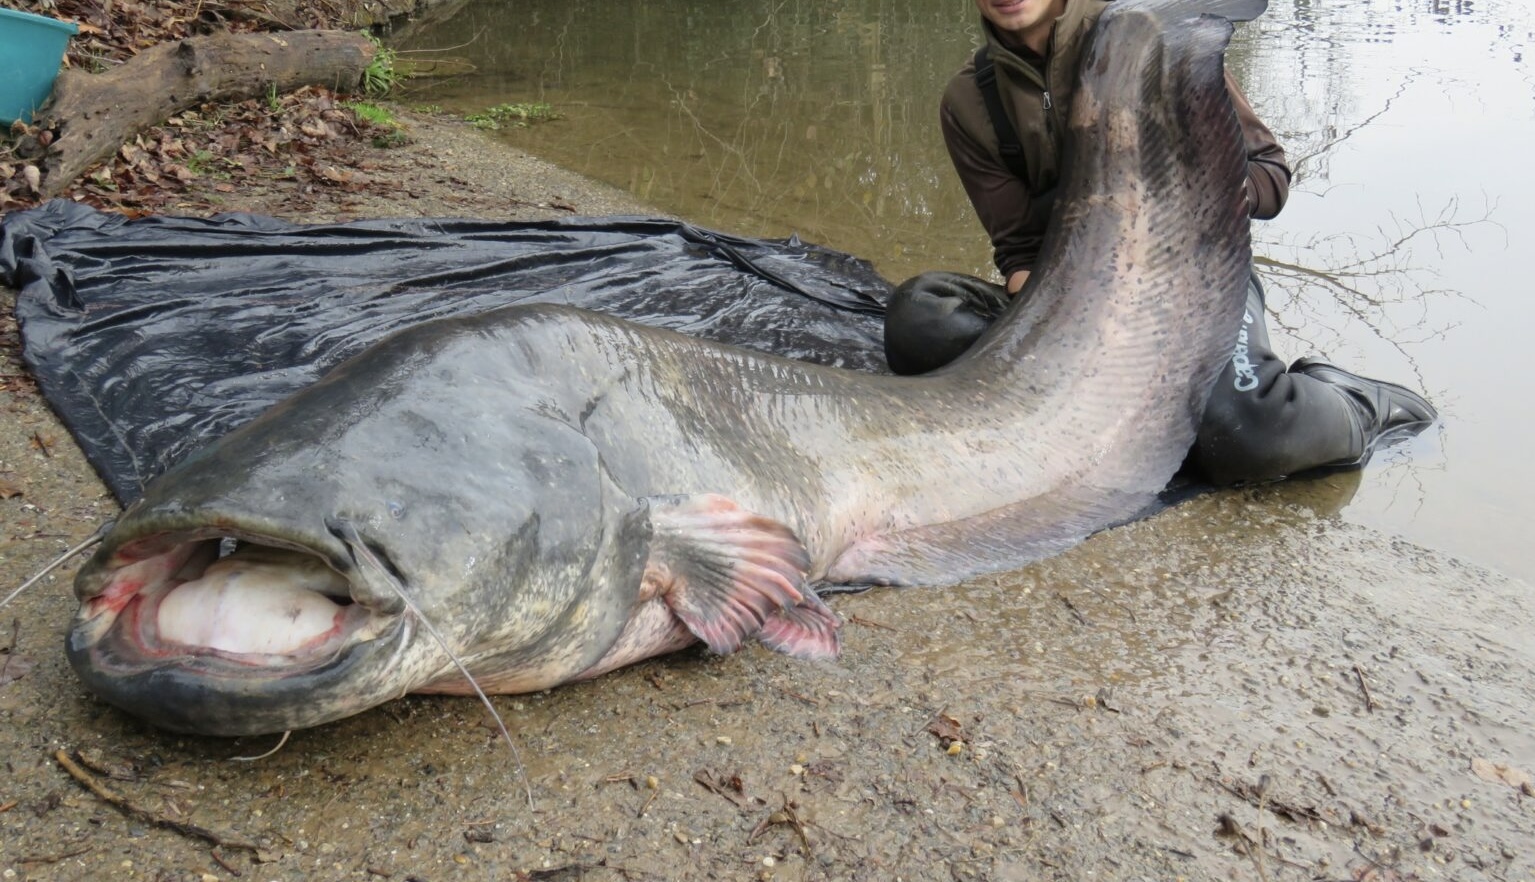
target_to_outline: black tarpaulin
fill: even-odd
[[[0,220],[0,280],[19,291],[17,304],[26,361],[47,398],[120,502],[136,499],[146,481],[320,376],[337,363],[403,327],[441,317],[468,315],[515,303],[562,303],[601,311],[642,323],[817,363],[884,372],[880,327],[889,285],[865,261],[795,240],[769,241],[733,237],[665,219],[626,217],[521,223],[407,219],[302,226],[246,213],[211,218],[153,217],[131,220],[66,201],[56,201]]]

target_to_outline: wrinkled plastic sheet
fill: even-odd
[[[125,504],[138,497],[146,481],[315,380],[339,362],[404,327],[442,317],[471,315],[514,303],[566,303],[687,334],[822,364],[886,373],[880,334],[889,284],[863,260],[795,240],[771,241],[733,237],[667,219],[624,217],[519,223],[414,218],[301,226],[258,215],[230,214],[207,219],[156,216],[133,220],[60,200],[0,220],[0,281],[15,289],[26,362],[46,397],[115,495]]]

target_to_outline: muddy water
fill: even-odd
[[[1524,401],[1522,330],[1535,324],[1519,243],[1535,235],[1535,176],[1522,173],[1535,132],[1535,77],[1527,60],[1535,17],[1523,0],[1370,0],[1342,5],[1273,0],[1266,18],[1240,30],[1229,59],[1260,113],[1286,144],[1298,174],[1291,203],[1278,220],[1256,226],[1257,250],[1269,276],[1276,343],[1291,358],[1319,351],[1354,369],[1425,389],[1444,412],[1443,426],[1370,470],[1342,517],[1470,558],[1526,579],[1535,577],[1535,560],[1525,550],[1535,512],[1535,466],[1521,447],[1535,429],[1535,410]],[[893,279],[936,266],[985,274],[990,255],[947,161],[935,124],[936,97],[977,39],[973,8],[966,0],[899,0],[599,3],[576,0],[469,3],[457,16],[399,39],[409,57],[452,76],[413,83],[412,99],[468,113],[506,102],[549,102],[560,120],[503,132],[509,142],[618,186],[697,223],[749,234],[802,236],[869,258]]]

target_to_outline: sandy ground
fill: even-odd
[[[1274,880],[1535,879],[1535,701],[1532,587],[1330,517],[1358,479],[1337,477],[1203,497],[1027,569],[943,590],[876,591],[831,601],[848,622],[843,659],[833,664],[798,663],[753,647],[727,658],[690,650],[550,693],[494,700],[514,732],[516,759],[473,699],[413,697],[293,737],[277,754],[251,763],[235,760],[272,749],[276,739],[207,740],[160,733],[97,702],[76,683],[60,648],[73,609],[67,565],[0,612],[0,879],[465,879]],[[461,125],[418,121],[413,146],[375,157],[377,174],[401,181],[398,194],[318,193],[300,220],[402,215],[505,218],[646,211],[628,198],[494,145]],[[21,381],[0,380],[0,586],[7,592],[114,513],[115,505],[43,402]],[[245,187],[227,207],[261,211],[273,194]]]

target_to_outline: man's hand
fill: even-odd
[[[1016,295],[1023,286],[1031,272],[1027,270],[1018,270],[1011,274],[1007,279],[1006,290],[1009,296]]]

